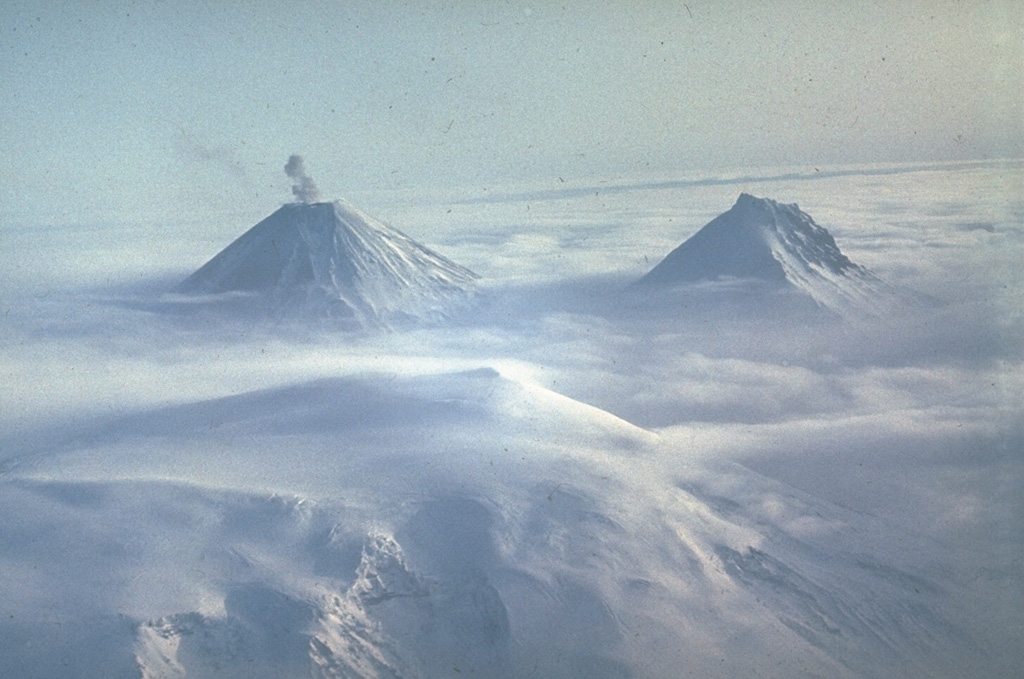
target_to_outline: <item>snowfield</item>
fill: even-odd
[[[277,271],[249,271],[274,300],[295,301],[281,287],[346,295],[356,314],[390,313],[388,287],[374,263],[384,257],[433,304],[436,285],[480,298],[425,323],[351,325],[330,316],[272,313],[181,294],[237,292],[210,262],[180,290],[189,273],[244,230],[246,221],[217,227],[217,244],[197,260],[196,231],[111,227],[22,230],[0,254],[0,372],[0,676],[141,678],[438,677],[1016,677],[1024,670],[1024,454],[1020,261],[1024,248],[1024,201],[1004,187],[1024,179],[1020,162],[869,172],[711,183],[623,182],[614,192],[511,190],[492,200],[397,197],[374,208],[418,240],[393,251],[376,241],[359,277],[340,283],[338,253],[290,241]],[[803,226],[825,263],[783,246],[792,231],[768,240],[745,237],[690,255],[709,272],[736,248],[770,247],[752,256],[792,283],[792,290],[768,289],[727,261],[728,278],[679,275],[668,286],[632,285],[735,200],[742,189],[778,198],[745,206]],[[297,274],[303,257],[334,271],[335,287]],[[64,266],[68,262],[112,262],[128,236],[138,257],[117,267]],[[882,311],[844,314],[844,295]],[[237,273],[250,261],[238,249],[221,257]],[[446,272],[419,280],[416,257]],[[335,206],[333,214],[361,229],[353,208]]]

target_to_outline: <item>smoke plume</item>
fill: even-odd
[[[284,169],[288,177],[292,179],[292,192],[298,202],[305,203],[312,203],[319,201],[319,192],[314,182],[305,172],[303,156],[297,155],[291,155]]]

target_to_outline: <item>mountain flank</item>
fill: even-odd
[[[853,262],[840,250],[831,234],[795,204],[786,204],[742,193],[731,209],[715,218],[670,253],[634,285],[639,288],[669,288],[701,282],[754,281],[762,288],[784,288],[810,297],[818,307],[839,311],[855,308],[868,311],[885,297],[885,284],[865,268]]]
[[[342,201],[286,204],[238,238],[179,285],[176,292],[187,295],[242,294],[252,296],[268,304],[274,311],[289,315],[313,315],[350,319],[363,327],[385,325],[404,320],[429,320],[446,316],[456,304],[472,296],[477,275],[386,224]]]

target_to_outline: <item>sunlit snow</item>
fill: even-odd
[[[289,203],[254,227],[242,219],[179,231],[117,225],[26,230],[11,238],[1,255],[0,401],[0,677],[638,677],[1011,677],[1024,663],[1022,359],[1020,274],[1024,204],[985,187],[1024,173],[1020,162],[939,168],[834,169],[819,176],[748,174],[734,181],[630,181],[593,187],[496,187],[488,201],[476,195],[360,196],[359,209],[342,202]],[[716,222],[734,229],[699,236]]]

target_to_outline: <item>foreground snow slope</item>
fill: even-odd
[[[977,649],[947,618],[943,578],[913,574],[879,552],[872,519],[819,502],[737,466],[701,460],[685,447],[547,389],[484,368],[464,373],[327,379],[211,401],[147,411],[78,428],[49,450],[23,450],[2,480],[4,598],[9,613],[0,625],[3,676],[214,677],[430,677],[471,675],[493,677],[669,677],[681,669],[704,676],[923,676],[948,670]]]

